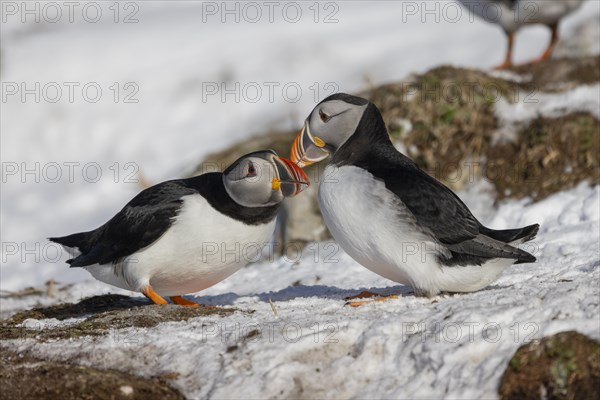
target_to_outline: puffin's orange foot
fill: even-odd
[[[199,307],[201,305],[197,303],[186,299],[180,296],[170,296],[171,301],[175,304],[183,306],[195,307]]]
[[[382,296],[373,300],[359,301],[349,301],[344,304],[353,307],[360,307],[360,306],[376,302],[381,302],[386,301],[392,299],[397,299],[399,295],[394,295],[384,296],[376,294],[376,296]],[[367,297],[373,297],[371,296],[364,296]],[[365,293],[369,293],[371,292],[367,292]],[[357,295],[358,296],[361,294]]]
[[[168,304],[168,302],[162,297],[154,291],[150,285],[147,285],[141,289],[142,294],[143,294],[153,302],[153,303],[161,305]]]
[[[352,307],[358,307],[369,303],[385,301],[391,299],[398,298],[397,295],[386,296],[376,293],[368,291],[364,291],[356,295],[346,298],[347,301],[345,305],[348,305]],[[351,301],[357,299],[373,298],[374,297],[379,297],[373,300],[359,301]]]
[[[349,300],[360,299],[375,297],[382,297],[383,295],[374,292],[368,291],[364,291],[360,293],[349,297],[346,297],[345,300]]]

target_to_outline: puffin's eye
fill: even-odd
[[[331,118],[331,116],[321,110],[319,110],[319,115],[321,119],[324,123],[327,123]]]
[[[249,177],[255,177],[257,174],[256,168],[252,162],[250,161],[248,161],[247,171],[246,176]]]

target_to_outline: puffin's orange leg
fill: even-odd
[[[377,298],[373,300],[359,301],[349,301],[344,305],[348,305],[352,307],[359,307],[363,305],[372,303],[377,302],[381,302],[386,301],[392,299],[397,299],[399,295],[391,295],[387,296],[384,296]]]
[[[150,285],[147,285],[141,289],[142,294],[143,294],[150,299],[153,303],[161,305],[168,304],[168,302],[162,297],[154,291]]]
[[[496,70],[509,68],[513,66],[512,60],[513,54],[514,41],[515,33],[513,32],[507,32],[508,42],[508,46],[506,55],[505,60],[503,63],[495,67]]]
[[[175,304],[183,306],[195,307],[199,307],[201,305],[197,303],[186,299],[180,296],[170,296],[171,301]]]
[[[552,31],[552,35],[551,40],[547,48],[543,54],[539,57],[538,58],[531,61],[530,64],[535,64],[549,59],[552,55],[555,47],[558,41],[558,26],[559,25],[555,24],[549,27]]]

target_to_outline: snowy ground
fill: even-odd
[[[16,350],[81,364],[114,368],[148,376],[177,373],[173,385],[188,397],[199,398],[495,398],[499,382],[507,362],[522,343],[571,328],[600,340],[600,251],[599,247],[600,187],[590,187],[585,184],[533,204],[523,201],[507,201],[491,214],[483,205],[492,203],[482,183],[461,194],[489,226],[500,228],[520,226],[536,222],[541,224],[539,236],[526,248],[538,257],[538,263],[513,266],[494,284],[485,290],[471,294],[438,296],[432,299],[414,297],[410,290],[379,277],[358,265],[332,243],[310,246],[297,263],[282,259],[251,265],[219,284],[201,293],[195,299],[205,304],[237,307],[240,311],[225,317],[201,317],[182,322],[163,323],[152,329],[130,328],[110,333],[107,337],[57,341],[41,344],[31,339],[8,341],[2,343]],[[77,301],[82,297],[110,292],[129,294],[93,281],[86,281],[73,286],[54,300],[42,299],[43,303]],[[344,297],[356,294],[364,288],[388,294],[400,294],[400,298],[355,308],[344,306]],[[28,308],[39,298],[3,300],[3,311]],[[50,330],[57,325],[76,321],[26,320],[24,326]],[[274,304],[277,316],[269,303],[270,298]]]
[[[64,6],[56,23],[56,9],[39,6],[39,14],[24,14],[21,2],[3,2],[0,45],[2,89],[0,132],[2,165],[0,290],[13,290],[54,280],[74,283],[88,278],[85,272],[65,268],[66,255],[44,238],[93,228],[105,222],[139,190],[138,172],[151,184],[187,174],[207,153],[222,149],[245,136],[276,128],[297,129],[315,102],[336,90],[356,93],[370,85],[403,79],[411,72],[422,72],[443,63],[484,69],[501,62],[506,43],[501,29],[471,16],[451,0],[436,2],[346,1],[320,3],[316,16],[313,2],[276,3],[271,19],[268,6],[260,6],[261,18],[238,2],[226,3],[229,10],[239,9],[238,14],[226,14],[221,2],[174,1],[124,2],[117,16],[113,2],[76,3],[70,23],[68,7]],[[600,45],[600,2],[591,0],[562,23],[558,54],[598,53]],[[539,54],[549,39],[549,30],[535,25],[519,32],[516,47],[516,61],[524,61]],[[98,4],[102,13],[98,22],[94,22]],[[98,87],[103,94],[95,101]],[[29,10],[35,10],[35,3],[30,1]],[[293,14],[299,5],[302,14]]]
[[[63,99],[54,104],[46,100],[52,93],[43,94],[40,102],[14,94],[2,100],[1,139],[2,173],[1,213],[2,257],[0,289],[14,292],[28,286],[39,286],[51,278],[61,283],[77,283],[54,297],[1,298],[2,316],[40,304],[75,302],[94,294],[113,293],[136,295],[93,281],[85,271],[65,267],[66,254],[57,253],[43,238],[92,228],[104,222],[141,188],[128,180],[130,173],[140,172],[153,183],[188,173],[205,154],[225,147],[244,136],[275,128],[296,129],[317,100],[330,93],[329,83],[343,91],[353,92],[446,63],[484,69],[501,61],[505,43],[500,28],[466,17],[454,22],[408,15],[403,22],[402,2],[337,2],[336,24],[321,23],[331,9],[320,8],[319,23],[313,22],[312,2],[300,3],[305,16],[293,24],[276,16],[276,23],[220,22],[220,15],[202,18],[200,2],[154,2],[136,2],[138,24],[113,23],[112,2],[102,3],[105,17],[95,25],[76,17],[75,23],[21,23],[10,16],[2,25],[1,58],[3,97],[8,83],[28,84],[56,82],[64,89]],[[30,339],[2,342],[11,348],[75,363],[120,369],[148,376],[175,372],[174,386],[190,397],[235,398],[418,398],[494,398],[505,364],[521,343],[571,328],[600,340],[600,187],[580,186],[533,204],[525,200],[504,202],[497,208],[481,181],[460,194],[476,215],[490,227],[498,229],[541,223],[538,239],[524,247],[538,257],[539,263],[513,266],[492,286],[474,294],[416,298],[411,292],[360,267],[332,242],[310,245],[297,261],[276,258],[249,266],[223,282],[194,296],[206,305],[233,306],[241,310],[228,317],[210,317],[165,323],[150,329],[126,329],[106,337],[38,343]],[[540,112],[553,112],[552,104],[587,107],[597,103],[597,86],[575,90],[567,97],[542,98],[548,107],[521,110],[502,104],[497,113],[511,124]],[[599,18],[600,2],[591,1],[564,22],[564,40],[598,53],[598,42],[573,39],[580,23]],[[543,27],[532,27],[519,34],[515,56],[520,62],[540,53],[549,35]],[[258,83],[265,93],[255,103],[242,93],[240,102],[205,92],[221,81],[232,87]],[[366,289],[401,294],[398,299],[354,309],[344,305],[344,298]],[[71,104],[65,82],[96,83],[104,92],[97,104],[86,101],[77,90]],[[280,90],[286,84],[299,85],[303,93],[296,103],[285,99]],[[27,321],[26,326],[41,324],[42,329],[75,321]],[[136,88],[138,103],[124,103],[124,97]],[[278,83],[272,102],[268,97],[266,83]],[[115,81],[120,89],[117,103],[113,98]],[[585,38],[598,38],[596,26]],[[99,165],[103,177],[94,182]],[[575,47],[562,45],[565,55]],[[133,10],[121,9],[120,19]],[[55,180],[56,164],[62,176]],[[314,82],[320,89],[315,99]]]

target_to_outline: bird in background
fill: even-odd
[[[185,306],[199,306],[181,295],[200,291],[221,281],[251,261],[257,259],[263,247],[271,241],[275,226],[277,212],[284,198],[296,195],[309,185],[309,181],[302,169],[273,151],[268,150],[250,153],[238,159],[223,172],[206,173],[192,178],[166,181],[143,190],[105,224],[94,230],[48,239],[81,253],[68,261],[71,267],[83,267],[100,281],[128,290],[140,292],[156,304],[166,304],[165,295],[174,303]]]
[[[534,238],[539,228],[538,224],[515,229],[496,230],[483,226],[454,192],[419,168],[413,161],[395,149],[390,139],[380,111],[368,100],[339,92],[327,98],[317,105],[305,120],[304,127],[296,137],[291,150],[291,160],[303,167],[329,158],[318,191],[318,200],[325,223],[338,244],[359,264],[388,279],[413,287],[417,295],[434,296],[441,292],[471,292],[480,290],[493,282],[513,263],[531,263],[537,261],[535,257],[517,246]]]
[[[502,27],[508,38],[508,46],[504,62],[495,68],[502,69],[513,67],[513,50],[516,32],[524,25],[543,24],[551,28],[551,39],[546,49],[540,57],[531,61],[532,65],[550,58],[559,39],[559,23],[562,18],[578,8],[584,0],[459,0],[467,9],[471,13],[475,14],[489,22],[498,24]]]

